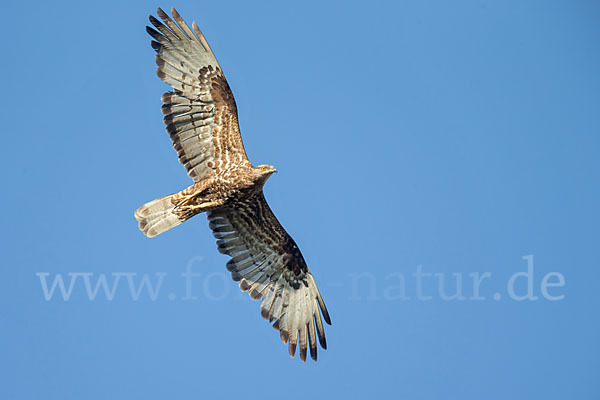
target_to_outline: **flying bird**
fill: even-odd
[[[157,74],[160,79],[171,86],[173,90],[162,95],[164,122],[180,161],[195,183],[180,192],[158,198],[140,207],[134,214],[145,236],[154,237],[201,213],[206,213],[220,252],[231,257],[226,265],[234,281],[255,300],[262,299],[260,310],[263,318],[267,319],[280,334],[281,340],[288,345],[290,356],[294,357],[298,344],[300,357],[305,362],[308,348],[312,359],[317,360],[317,339],[323,349],[327,348],[321,313],[326,324],[331,324],[330,316],[312,275],[296,243],[279,222],[268,205],[263,192],[263,185],[276,170],[271,164],[253,166],[247,157],[242,141],[234,97],[220,66],[204,36],[195,22],[189,27],[175,9],[171,10],[172,19],[160,7],[157,12],[162,22],[152,16],[146,29],[152,38],[151,45],[156,52]]]

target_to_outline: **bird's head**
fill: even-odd
[[[258,178],[264,182],[265,181],[274,173],[278,172],[277,171],[274,166],[266,164],[265,164],[257,166],[253,168]]]

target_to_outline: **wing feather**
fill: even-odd
[[[156,52],[157,74],[161,80],[173,87],[174,91],[163,94],[162,110],[165,115],[164,122],[180,161],[188,171],[188,175],[197,182],[209,175],[228,168],[232,163],[250,165],[244,149],[239,128],[237,110],[233,95],[220,67],[204,36],[194,22],[192,31],[175,9],[171,9],[172,19],[160,7],[157,12],[162,22],[153,16],[149,18],[153,27],[146,27],[147,32],[154,39],[151,43]]]
[[[296,244],[279,223],[269,207],[261,190],[259,194],[237,202],[232,206],[209,211],[208,216],[209,224],[217,241],[219,251],[232,257],[227,263],[227,268],[232,274],[233,279],[240,282],[240,289],[249,292],[250,297],[255,300],[262,299],[260,311],[263,318],[273,322],[273,327],[280,331],[281,340],[288,345],[289,354],[293,357],[299,347],[300,358],[305,361],[310,347],[311,358],[317,359],[316,343],[318,338],[321,347],[326,348],[325,334],[321,314],[327,323],[331,325],[331,319],[321,295],[300,251]]]

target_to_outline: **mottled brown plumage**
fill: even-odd
[[[329,315],[315,282],[297,245],[281,225],[267,204],[262,189],[265,182],[277,170],[269,165],[252,166],[245,153],[239,128],[236,103],[224,75],[205,38],[194,22],[191,30],[175,10],[171,9],[172,19],[159,8],[157,12],[163,23],[150,15],[150,21],[154,28],[146,27],[153,40],[151,44],[156,51],[157,75],[174,90],[164,94],[162,110],[166,127],[181,162],[195,183],[180,192],[159,198],[140,207],[135,213],[140,229],[151,238],[170,229],[199,213],[206,212],[220,252],[231,257],[226,266],[243,291],[247,291],[252,299],[262,299],[261,316],[273,323],[284,343],[289,343],[289,353],[293,357],[299,343],[300,357],[305,362],[308,349],[312,358],[317,359],[317,341],[326,349],[325,335],[321,314],[327,323],[331,323]]]

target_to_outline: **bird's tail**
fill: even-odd
[[[181,215],[175,214],[176,206],[172,203],[173,194],[164,196],[147,203],[135,211],[135,217],[139,222],[139,227],[147,237],[154,237],[182,223],[191,216]]]

